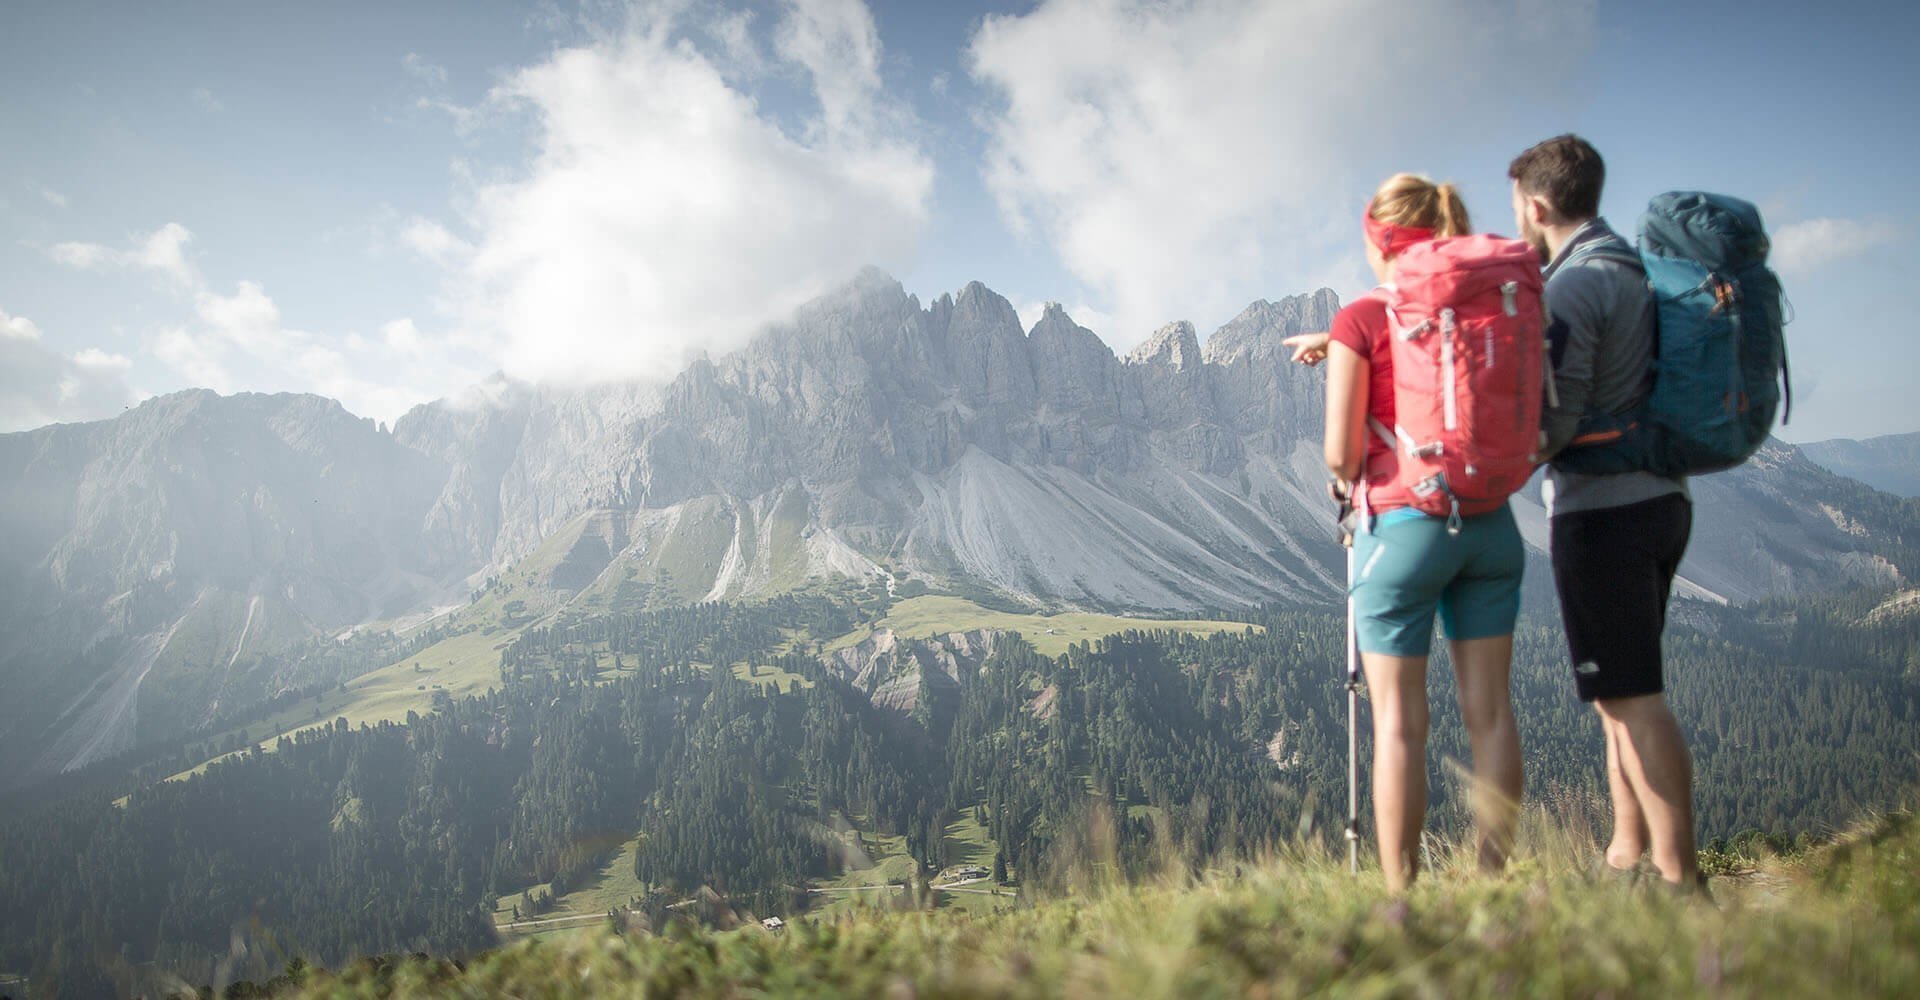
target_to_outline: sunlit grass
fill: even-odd
[[[1590,833],[1534,811],[1525,825],[1519,859],[1504,875],[1481,876],[1454,845],[1436,845],[1433,867],[1404,899],[1389,898],[1374,870],[1349,875],[1342,857],[1322,846],[1297,845],[1194,875],[1175,865],[1141,884],[1095,883],[1068,897],[983,912],[885,910],[876,906],[792,923],[780,934],[674,926],[661,936],[617,936],[603,929],[554,940],[521,942],[458,967],[440,961],[361,963],[336,975],[312,975],[302,996],[625,996],[630,995],[1020,997],[1062,996],[1221,997],[1329,994],[1372,996],[1920,996],[1920,831],[1911,812],[1871,819],[1835,845],[1803,858],[1754,858],[1749,876],[1717,878],[1715,905],[1651,888],[1626,889],[1589,875]]]
[[[924,595],[898,601],[874,627],[890,629],[900,638],[926,638],[955,632],[994,630],[1017,632],[1042,655],[1058,656],[1075,642],[1093,642],[1127,630],[1169,630],[1203,635],[1260,628],[1246,623],[1204,620],[1171,620],[1070,612],[1053,615],[1008,613],[989,609],[962,598],[943,595]],[[827,652],[856,645],[872,633],[865,626],[827,645]]]
[[[949,866],[976,865],[991,870],[996,848],[985,827],[974,819],[971,809],[961,811],[958,819],[947,825],[944,831],[944,851]]]
[[[584,885],[555,899],[551,908],[537,915],[522,914],[519,927],[514,927],[514,911],[521,901],[520,891],[503,894],[497,901],[493,914],[494,923],[503,936],[540,936],[556,930],[578,929],[570,925],[554,925],[541,922],[562,919],[577,919],[582,927],[591,925],[590,917],[604,917],[611,910],[627,908],[632,901],[644,894],[645,888],[635,873],[635,858],[641,839],[636,836],[622,844],[617,851],[611,852]],[[527,892],[536,895],[546,889],[545,883],[525,887]]]
[[[343,688],[334,688],[232,732],[244,733],[249,746],[263,743],[271,751],[278,738],[329,724],[344,716],[350,726],[404,721],[408,713],[430,714],[436,692],[443,691],[455,699],[484,694],[487,689],[500,687],[500,651],[514,633],[477,630],[443,640],[399,661],[350,679]],[[202,772],[213,763],[233,754],[223,754],[166,779],[177,780]],[[217,744],[226,734],[209,740]]]

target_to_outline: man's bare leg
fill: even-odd
[[[1606,722],[1619,726],[1618,758],[1631,795],[1644,819],[1654,862],[1668,882],[1690,886],[1697,877],[1697,859],[1691,798],[1691,764],[1684,738],[1661,693],[1627,698],[1598,700],[1594,703]]]
[[[1627,737],[1623,726],[1600,713],[1606,745],[1607,778],[1613,818],[1612,836],[1605,853],[1606,865],[1618,871],[1631,870],[1637,866],[1647,849],[1649,836],[1645,816],[1623,768],[1620,745]]]

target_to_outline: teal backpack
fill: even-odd
[[[1643,271],[1657,303],[1658,329],[1653,391],[1642,407],[1625,414],[1594,414],[1583,417],[1573,442],[1552,459],[1556,469],[1602,475],[1643,469],[1664,476],[1699,475],[1736,467],[1753,454],[1768,437],[1777,411],[1791,406],[1780,283],[1766,262],[1770,244],[1756,207],[1740,199],[1698,192],[1672,192],[1654,197],[1640,223],[1638,256],[1603,247],[1590,248],[1567,260],[1570,266],[1587,257],[1615,260]]]

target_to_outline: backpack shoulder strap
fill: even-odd
[[[1562,266],[1567,267],[1579,266],[1590,261],[1602,260],[1621,264],[1643,274],[1646,266],[1638,252],[1618,241],[1608,239],[1591,241],[1574,248]]]

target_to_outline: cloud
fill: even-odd
[[[48,255],[57,262],[78,269],[126,268],[149,271],[162,275],[181,288],[193,288],[201,283],[200,277],[186,256],[185,247],[193,238],[192,233],[179,223],[169,222],[145,237],[130,237],[128,248],[122,249],[86,242],[60,242],[49,248]]]
[[[415,52],[407,52],[402,59],[402,66],[409,74],[434,87],[444,87],[448,81],[447,71],[442,67],[427,60]]]
[[[506,179],[479,182],[457,227],[423,221],[408,228],[407,243],[426,257],[448,264],[447,298],[465,326],[508,371],[532,379],[670,378],[693,354],[737,348],[759,328],[871,264],[900,267],[909,260],[926,225],[933,167],[910,134],[909,113],[882,94],[879,41],[868,9],[852,0],[789,0],[781,6],[764,60],[751,40],[752,19],[694,20],[686,4],[631,8],[622,26],[511,74],[490,93],[488,107],[531,123],[533,159]],[[786,125],[751,96],[757,84],[802,81],[804,106],[798,121]]]
[[[124,379],[132,364],[131,358],[90,347],[68,357],[46,345],[41,330],[28,319],[0,311],[0,432],[22,431],[52,423],[91,420],[114,416],[139,399]]]
[[[236,344],[256,351],[280,345],[275,341],[288,336],[303,339],[304,335],[281,329],[279,309],[256,282],[242,280],[232,295],[224,296],[203,290],[195,296],[196,311],[201,320]]]
[[[242,279],[228,293],[216,290],[184,251],[194,234],[178,222],[170,222],[147,235],[131,237],[123,248],[75,241],[56,244],[47,250],[52,259],[71,267],[93,270],[120,269],[162,275],[192,308],[189,316],[152,332],[146,346],[151,355],[193,385],[227,393],[244,390],[313,392],[336,398],[355,413],[391,420],[409,407],[481,376],[487,368],[454,337],[422,333],[409,318],[386,323],[380,338],[330,336],[287,324],[274,300],[260,282]],[[132,360],[90,349],[65,360],[94,382],[124,374]],[[415,249],[457,253],[458,240],[429,224],[408,227],[406,239]]]
[[[225,110],[224,104],[215,96],[211,90],[205,87],[195,88],[191,95],[195,104],[203,110],[212,113],[218,113]]]
[[[413,106],[424,111],[435,111],[446,115],[453,123],[456,133],[465,136],[486,122],[485,108],[462,105],[448,95],[449,74],[445,68],[428,60],[415,52],[407,52],[401,60],[403,70],[425,87],[427,93],[416,98]]]
[[[1336,255],[1352,255],[1362,182],[1358,174],[1407,149],[1477,130],[1527,96],[1524,53],[1550,51],[1573,56],[1592,25],[1592,4],[1520,0],[1438,0],[1428,3],[1280,3],[1267,0],[1047,0],[1025,15],[988,15],[970,42],[967,69],[993,100],[980,119],[987,134],[986,180],[1010,229],[1045,241],[1121,326],[1101,333],[1124,347],[1171,318],[1229,316],[1272,274],[1323,276]]]
[[[703,27],[706,33],[719,47],[717,62],[732,75],[737,73],[749,77],[764,73],[766,65],[761,53],[760,44],[753,32],[754,12],[749,10],[716,13]]]
[[[424,335],[409,317],[386,322],[378,339],[355,336],[333,338],[284,324],[277,305],[258,283],[242,280],[227,296],[203,289],[195,294],[195,325],[172,328],[156,344],[156,355],[197,382],[227,393],[241,389],[288,389],[313,392],[339,400],[354,413],[390,420],[433,395],[451,391],[483,374],[450,340]]]
[[[49,204],[62,209],[68,207],[68,199],[62,194],[50,188],[43,186],[38,189],[41,197]]]
[[[411,318],[403,318],[385,323],[382,328],[382,343],[395,354],[416,359],[427,357],[429,351],[429,344]]]
[[[80,269],[92,269],[102,267],[117,260],[117,252],[102,245],[76,242],[64,242],[53,245],[48,252],[50,257],[61,264]]]
[[[870,12],[861,0],[795,0],[776,32],[776,51],[784,58],[803,67],[811,75],[822,114],[813,126],[829,136],[865,128],[873,115],[889,107],[875,99],[880,91],[879,61],[880,41]]]
[[[443,266],[450,266],[463,260],[471,255],[472,247],[438,222],[428,219],[416,218],[409,221],[401,232],[400,239],[403,244],[425,259]]]
[[[233,392],[237,387],[229,366],[221,359],[225,351],[215,338],[191,330],[185,326],[174,326],[161,331],[151,345],[153,355],[188,380],[191,385],[213,389],[218,392]]]
[[[453,123],[457,134],[466,135],[484,123],[483,110],[461,105],[448,99],[422,96],[416,99],[415,105],[419,110],[443,112]]]
[[[336,399],[354,413],[390,421],[424,400],[455,391],[483,376],[485,370],[451,338],[426,334],[409,317],[386,322],[377,338],[354,335],[332,337],[283,324],[276,304],[256,283],[242,281],[231,296],[202,291],[197,297],[194,321],[165,328],[150,343],[153,355],[196,385],[226,393],[244,390],[310,392]]]
[[[109,353],[97,348],[89,347],[71,356],[71,360],[84,371],[104,375],[119,374],[123,375],[131,369],[132,360],[125,355]]]
[[[1771,263],[1783,274],[1795,276],[1805,275],[1842,260],[1863,255],[1896,239],[1900,233],[1898,227],[1888,221],[1867,221],[1839,218],[1816,218],[1783,225],[1771,234]]]
[[[36,342],[42,339],[42,333],[34,323],[24,317],[10,316],[0,309],[0,342]]]

